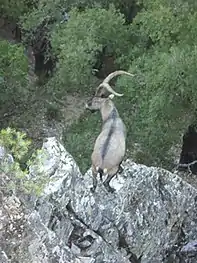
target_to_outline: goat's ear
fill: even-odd
[[[115,95],[114,94],[110,94],[108,97],[108,98],[113,99]]]

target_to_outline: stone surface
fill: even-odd
[[[52,137],[44,142],[43,147],[48,153],[48,157],[43,159],[43,166],[40,166],[41,157],[39,163],[40,169],[49,179],[40,197],[36,198],[31,196],[25,199],[1,190],[0,223],[0,241],[1,247],[0,262],[47,263],[116,263],[192,263],[197,262],[197,190],[177,175],[160,168],[138,165],[129,160],[124,163],[124,172],[112,180],[110,185],[117,190],[112,194],[107,192],[104,186],[100,182],[94,194],[89,190],[92,185],[91,169],[83,176],[72,157],[58,141]],[[34,165],[30,169],[30,176],[35,176],[38,166]]]
[[[0,163],[3,164],[1,163],[8,164],[13,163],[14,161],[13,156],[12,158],[12,154],[11,156],[10,154],[6,152],[5,148],[0,146]]]

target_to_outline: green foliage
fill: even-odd
[[[96,137],[99,133],[101,128],[102,123],[101,120],[99,113],[92,114],[85,112],[78,121],[73,123],[69,128],[69,129],[65,131],[64,136],[64,143],[66,147],[66,148],[72,155],[79,166],[82,173],[85,173],[90,166],[91,164],[91,155]]]
[[[126,125],[128,137],[127,139],[128,157],[133,156],[133,142],[140,142],[140,150],[134,155],[135,160],[148,164],[160,165],[170,167],[170,148],[178,142],[183,131],[189,123],[196,120],[196,94],[195,89],[197,82],[196,74],[197,52],[196,42],[197,6],[196,2],[191,0],[146,0],[133,1],[77,0],[73,1],[59,0],[52,1],[40,0],[33,8],[29,8],[23,0],[16,4],[21,5],[15,16],[19,17],[25,33],[24,41],[30,42],[37,37],[37,29],[44,26],[46,32],[42,35],[50,40],[52,45],[52,51],[58,58],[57,68],[53,78],[42,89],[43,94],[49,91],[59,98],[64,97],[68,92],[85,94],[93,93],[96,80],[92,73],[92,69],[97,61],[99,53],[107,46],[107,55],[113,55],[116,65],[120,68],[135,73],[135,78],[120,76],[115,89],[124,93],[124,97],[115,99],[115,104]],[[27,89],[26,68],[27,67],[21,46],[11,45],[3,40],[0,47],[0,90],[2,100],[18,99],[24,95]],[[96,137],[100,131],[101,125],[101,118],[98,113],[94,115],[86,113],[65,132],[65,145],[78,162],[83,173],[90,165],[90,157]],[[48,119],[59,118],[58,110],[52,106],[47,108],[46,115]],[[69,21],[62,24],[62,11],[69,11]],[[130,11],[139,10],[132,23],[128,25],[131,20]],[[10,1],[10,9],[14,8],[14,2]],[[8,10],[8,4],[4,4],[4,10]]]
[[[37,5],[29,11],[28,13],[23,16],[20,17],[20,22],[22,25],[23,29],[28,30],[26,31],[30,30],[34,31],[37,27],[41,25],[43,21],[47,20],[48,21],[53,18],[57,19],[59,22],[61,19],[61,10],[63,10],[62,6],[64,6],[66,1],[58,0],[55,1],[51,0],[40,0]]]
[[[132,27],[137,26],[139,29],[139,33],[146,36],[150,37],[154,44],[158,44],[161,46],[165,45],[165,48],[168,48],[177,38],[181,30],[180,17],[178,16],[174,16],[173,10],[170,7],[162,6],[158,9],[154,9],[150,11],[152,12],[148,12],[145,10],[141,12],[140,12],[134,20]]]
[[[158,0],[154,1],[151,0],[147,1],[142,1],[143,3],[144,9],[139,12],[132,23],[131,28],[134,31],[139,35],[144,38],[150,38],[152,41],[155,47],[159,47],[167,51],[169,47],[177,43],[191,44],[195,43],[196,39],[196,35],[194,32],[194,26],[197,21],[197,12],[196,14],[197,6],[195,3],[191,4],[190,1],[179,1],[173,0],[169,1],[163,0]]]
[[[161,165],[169,168],[170,160],[169,151],[172,146],[180,142],[180,137],[187,125],[194,121],[196,117],[196,97],[195,86],[197,85],[196,70],[197,48],[194,33],[188,28],[193,28],[196,23],[196,13],[180,13],[179,16],[174,16],[174,8],[168,4],[164,6],[156,4],[160,1],[156,1],[152,6],[148,6],[141,12],[136,17],[131,27],[144,39],[151,38],[153,42],[152,48],[140,55],[132,62],[129,71],[137,74],[132,83],[128,78],[123,79],[121,78],[118,82],[119,89],[126,89],[127,96],[130,96],[130,103],[136,105],[135,110],[129,118],[129,122],[127,126],[131,131],[134,141],[140,142],[144,152],[146,153],[142,162],[146,163],[148,158],[148,164]]]
[[[21,45],[11,44],[7,41],[3,40],[0,40],[0,100],[1,102],[14,101],[20,100],[22,95],[23,97],[27,94],[27,90],[28,78],[27,80],[28,65],[27,58],[24,53],[24,49]]]
[[[1,160],[0,167],[1,173],[7,174],[8,181],[6,187],[11,190],[15,192],[16,191],[21,191],[27,193],[32,193],[38,195],[40,195],[46,183],[48,182],[48,178],[45,177],[42,170],[43,161],[46,157],[46,155],[42,150],[37,150],[27,162],[26,166],[30,166],[36,163],[37,167],[36,172],[34,176],[29,175],[28,169],[21,169],[21,163],[27,154],[30,149],[31,141],[27,138],[25,133],[17,131],[14,129],[9,128],[1,130],[0,135],[0,145],[4,147],[7,154],[11,154],[14,159],[14,163],[7,163],[6,160]]]
[[[53,79],[48,84],[47,89],[52,90],[54,94],[59,94],[63,96],[68,92],[88,92],[90,88],[94,85],[95,78],[92,73],[92,69],[98,58],[98,54],[103,48],[107,46],[107,54],[113,54],[116,59],[118,65],[119,59],[124,52],[125,56],[131,46],[131,33],[125,23],[124,15],[120,13],[118,9],[126,9],[130,10],[131,6],[135,5],[135,1],[131,1],[125,0],[124,2],[120,1],[93,1],[82,0],[70,1],[60,0],[52,1],[40,0],[37,6],[28,13],[21,17],[20,22],[24,31],[23,36],[23,40],[26,44],[38,38],[38,42],[44,37],[50,38],[52,45],[52,52],[58,56],[58,61],[57,70]],[[62,11],[69,11],[69,22],[62,23],[63,16]],[[117,10],[112,4],[117,5]]]
[[[26,134],[15,130],[15,129],[8,128],[6,129],[2,129],[0,132],[0,145],[5,147],[7,150],[7,151],[11,153],[16,160],[21,160],[27,153],[31,144],[31,142],[30,140],[26,138]]]
[[[135,46],[132,45],[126,56],[122,51],[122,56],[118,58],[119,62],[124,67],[128,66],[128,71],[135,73],[135,78],[123,77],[119,78],[115,89],[124,93],[124,97],[115,99],[115,104],[127,127],[127,139],[128,157],[133,156],[135,161],[144,163],[148,165],[159,165],[168,168],[171,166],[172,158],[170,151],[171,147],[181,142],[181,137],[184,131],[190,123],[196,122],[196,93],[197,79],[196,75],[197,61],[197,56],[196,35],[194,31],[197,20],[196,4],[188,1],[176,5],[175,1],[157,0],[159,1],[143,1],[144,9],[139,12],[130,26],[130,29],[135,37]],[[96,132],[91,135],[95,138],[101,127],[99,127],[95,130],[91,117],[89,117],[89,126]],[[85,133],[78,133],[79,141],[84,141]],[[135,151],[133,142],[139,142],[140,148]],[[80,121],[76,126],[84,127],[87,123]],[[84,165],[85,156],[83,160],[80,160],[80,165]],[[69,134],[71,134],[74,127],[72,127]],[[66,139],[66,146],[70,143]],[[79,151],[84,152],[85,147]],[[76,152],[72,150],[69,152]]]
[[[58,105],[57,105],[53,103],[54,104],[50,104],[47,106],[46,115],[46,116],[49,121],[52,120],[61,121],[61,116],[60,109],[58,107]]]
[[[29,11],[30,8],[36,4],[37,0],[20,0],[14,1],[16,0],[8,0],[10,1],[3,0],[5,1],[1,1],[0,6],[0,13],[12,20],[18,21],[16,20],[18,20],[20,16]]]
[[[56,78],[60,86],[65,89],[65,85],[67,90],[78,91],[82,90],[83,91],[88,89],[87,84],[91,85],[93,82],[92,68],[95,63],[97,58],[96,56],[98,51],[102,51],[103,46],[107,46],[110,52],[114,54],[118,57],[121,53],[128,49],[129,43],[129,33],[126,26],[124,24],[125,22],[123,17],[112,5],[108,10],[100,8],[87,9],[81,13],[77,9],[73,9],[69,14],[70,18],[68,22],[57,26],[54,31],[52,37],[52,45],[58,56],[59,61],[58,66],[58,70]]]

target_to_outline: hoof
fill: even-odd
[[[124,169],[121,164],[119,167],[118,173],[120,173],[120,175],[123,171]]]
[[[115,189],[111,187],[109,187],[108,190],[110,193],[114,193],[115,191]]]
[[[105,187],[107,191],[111,193],[115,192],[115,189],[109,186],[109,184],[104,184]]]
[[[100,177],[100,181],[103,182],[103,178],[101,174]]]
[[[93,194],[94,193],[96,189],[95,187],[91,187],[90,190]]]

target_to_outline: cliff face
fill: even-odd
[[[92,185],[91,169],[84,176],[80,173],[79,169],[73,158],[55,138],[48,138],[42,147],[47,151],[48,157],[43,160],[42,172],[49,180],[39,198],[33,197],[17,196],[1,187],[0,203],[0,243],[1,249],[0,262],[5,263],[89,263],[115,262],[120,263],[192,263],[197,262],[197,190],[178,176],[160,168],[138,165],[128,160],[124,164],[124,172],[111,181],[111,185],[117,190],[113,193],[108,193],[100,182],[95,193],[91,194],[90,189]],[[36,164],[30,168],[30,176],[35,176],[38,168]],[[5,178],[2,172],[1,177],[1,186]]]

